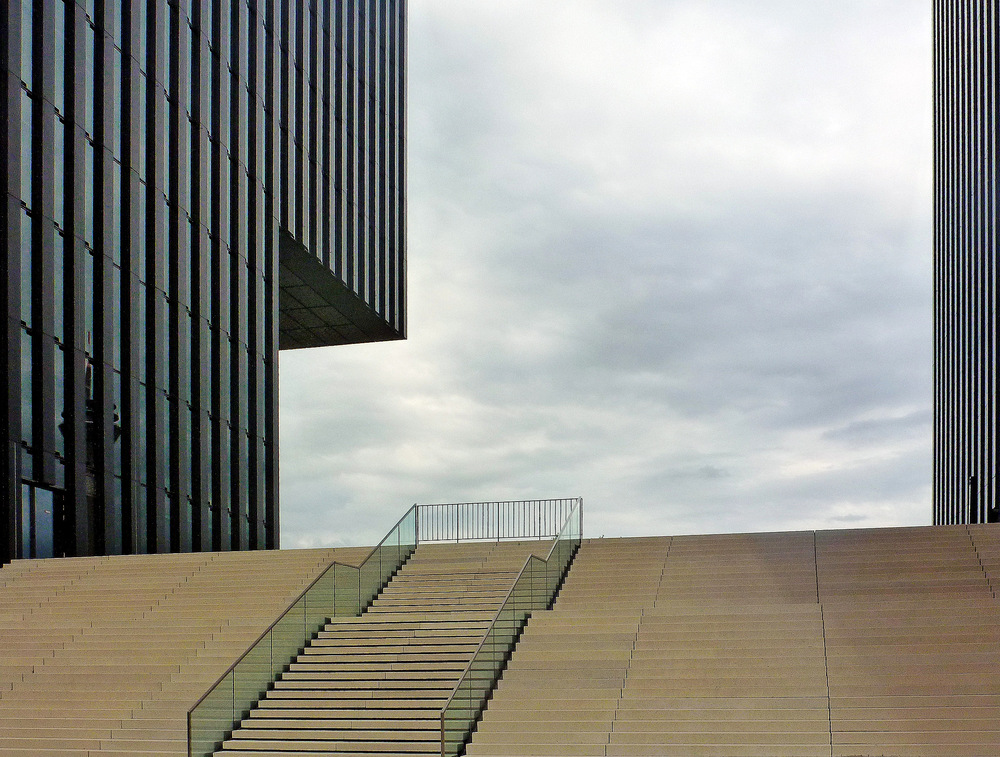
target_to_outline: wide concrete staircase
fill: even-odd
[[[186,712],[189,707],[332,559],[355,564],[367,554],[368,549],[279,551],[275,552],[237,552],[14,561],[0,569],[0,757],[61,757],[65,755],[186,755]]]
[[[1000,752],[1000,609],[993,588],[1000,577],[1000,529],[996,526],[946,527],[584,541],[553,610],[534,613],[467,750],[470,757],[511,757],[515,755],[654,755],[694,757],[983,757]]]
[[[552,611],[535,611],[468,747],[470,757],[569,755],[662,755],[669,757],[985,757],[1000,754],[1000,609],[995,590],[1000,576],[1000,526],[982,526],[588,540],[579,551]],[[356,564],[369,550],[175,555],[14,562],[0,570],[0,756],[185,755],[185,712],[332,558]],[[421,545],[363,616],[330,621],[223,745],[218,755],[426,755],[439,753],[438,714],[530,550],[547,550],[549,542]]]
[[[358,617],[332,619],[275,684],[217,754],[268,757],[305,754],[396,755],[440,755],[439,712],[458,681],[529,554],[544,556],[550,542],[527,542],[446,544],[421,544],[368,610]]]

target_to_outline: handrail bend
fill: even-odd
[[[238,722],[242,720],[279,674],[285,670],[306,644],[331,617],[359,615],[372,601],[414,550],[417,542],[416,506],[412,506],[358,566],[350,566],[335,560],[291,602],[280,615],[215,682],[187,712],[187,757],[210,757]]]
[[[534,555],[528,557],[461,676],[442,708],[439,715],[441,757],[455,757],[461,751],[471,734],[472,725],[477,721],[510,656],[517,639],[533,610],[550,607],[582,539],[582,497],[570,512],[544,560]]]

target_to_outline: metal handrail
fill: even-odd
[[[265,665],[269,673],[268,684],[274,680],[276,635],[278,627],[302,605],[304,626],[299,643],[285,645],[286,650],[302,647],[309,638],[307,631],[310,595],[333,570],[333,613],[338,603],[337,568],[356,572],[356,592],[349,603],[354,615],[359,615],[378,594],[398,568],[421,542],[494,540],[555,537],[545,560],[532,555],[527,559],[459,681],[441,712],[442,746],[444,751],[444,721],[447,708],[454,698],[524,576],[534,562],[545,564],[546,570],[575,515],[579,520],[572,551],[560,569],[559,578],[548,591],[546,603],[551,602],[582,535],[582,498],[563,499],[461,503],[449,505],[413,505],[357,567],[334,560],[313,580],[212,685],[187,712],[187,744],[189,757],[193,757],[193,719],[195,711],[202,706],[211,707],[206,702],[228,679],[232,678],[233,692],[229,713],[234,719],[219,717],[219,722],[229,722],[229,726],[216,733],[222,741],[239,720],[236,713],[245,711],[237,702],[238,668],[270,638],[269,662]],[[365,571],[378,556],[379,579],[369,587],[368,597],[362,594]],[[454,530],[450,533],[432,519],[445,507],[454,511]],[[397,537],[397,552],[388,572],[382,562],[382,553],[393,534]],[[412,513],[414,535],[403,545],[401,528]],[[555,513],[562,515],[562,525],[552,533]],[[293,660],[298,652],[292,652],[281,668]],[[403,557],[403,549],[412,545],[412,549]]]
[[[369,552],[359,565],[353,566],[334,560],[288,604],[283,612],[252,642],[244,653],[214,682],[210,688],[190,709],[195,709],[211,692],[249,653],[268,633],[272,631],[283,618],[290,613],[303,597],[312,589],[337,565],[359,568],[364,564],[383,546],[388,538],[399,526],[414,508],[412,507],[397,522],[380,543]]]
[[[355,567],[334,560],[304,589],[296,597],[286,608],[248,647],[230,666],[188,710],[189,727],[188,731],[189,739],[189,755],[190,753],[190,715],[213,691],[248,655],[295,607],[305,596],[312,589],[326,576],[329,571],[339,565],[346,567]]]
[[[411,512],[415,511],[417,506],[413,504],[397,521],[378,545],[373,548],[357,567],[359,568],[369,560],[378,550],[384,546],[386,542],[393,533],[398,530],[401,525]],[[414,537],[415,543],[417,540],[417,535],[416,520],[417,514],[414,512],[415,521]]]
[[[565,531],[576,515],[578,522],[578,528],[575,538],[569,536],[568,540],[577,542],[577,548],[582,537],[583,515],[583,502],[580,498],[574,500],[577,504],[570,512],[559,532],[555,537],[547,555],[544,560],[533,555],[529,555],[503,600],[461,676],[442,707],[439,716],[441,757],[449,757],[447,750],[447,734],[446,721],[447,713],[466,681],[471,676],[474,667],[496,627],[504,614],[508,605],[526,574],[530,573],[529,569],[533,562],[541,562],[547,569],[552,561]],[[481,712],[484,704],[510,654],[509,650],[504,656],[503,664],[497,667],[490,683],[477,705],[475,715],[468,720],[470,724],[476,720]],[[575,553],[575,547],[565,563],[560,567],[558,579],[547,593],[544,603],[546,607],[550,605],[562,582]],[[517,636],[523,627],[523,623],[512,633],[512,642]],[[534,605],[534,595],[532,594],[532,609],[538,609]],[[530,609],[523,620],[526,624]]]
[[[577,498],[551,498],[553,499],[508,500],[438,504],[416,504],[421,542],[501,541],[507,539],[553,538],[559,533],[569,514],[576,506]]]
[[[240,665],[296,608],[318,584],[326,578],[328,574],[338,567],[357,570],[357,591],[356,614],[360,614],[374,597],[362,598],[361,593],[361,577],[366,566],[384,548],[395,532],[398,540],[401,525],[413,512],[414,522],[414,531],[413,546],[417,545],[417,517],[414,506],[409,509],[378,544],[373,548],[359,565],[353,566],[333,560],[307,587],[303,589],[276,619],[266,628],[189,709],[187,713],[187,751],[189,757],[194,757],[193,747],[192,720],[193,714]],[[401,563],[397,558],[397,565],[390,575],[396,571]],[[397,546],[401,549],[403,545],[397,541]],[[302,639],[303,644],[308,636],[304,635]],[[382,575],[382,586],[386,577]],[[233,726],[238,721],[233,719]],[[289,662],[294,658],[293,654]]]

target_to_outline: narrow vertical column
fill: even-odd
[[[88,506],[89,469],[87,447],[87,319],[85,311],[87,281],[86,274],[89,252],[86,247],[87,195],[93,195],[92,176],[88,175],[86,153],[88,147],[85,129],[86,100],[94,94],[88,85],[85,46],[89,26],[82,6],[70,1],[66,6],[65,72],[64,116],[65,124],[64,163],[65,200],[64,207],[64,329],[64,403],[59,433],[63,434],[66,463],[63,510],[55,525],[56,553],[75,541],[86,545],[91,539]]]
[[[380,44],[379,35],[380,0],[367,0],[365,39],[367,56],[365,82],[367,113],[366,148],[361,159],[367,167],[366,208],[366,246],[364,251],[367,273],[367,296],[363,299],[380,315],[385,314],[378,306],[379,296],[378,283],[380,278],[378,241],[381,222],[378,200],[378,190],[381,178],[378,160],[380,145],[380,136],[378,132],[379,116],[379,105],[377,101],[380,73],[378,65]]]
[[[123,553],[136,552],[136,522],[135,511],[137,498],[135,441],[138,434],[135,409],[138,392],[136,367],[135,310],[131,305],[141,294],[134,264],[134,256],[141,243],[132,229],[141,215],[138,211],[140,190],[137,170],[140,163],[141,138],[140,127],[142,120],[139,110],[139,88],[140,72],[136,57],[140,34],[139,18],[142,8],[131,0],[122,0],[119,5],[121,17],[121,154],[121,227],[119,245],[121,307],[118,312],[120,345],[120,380],[121,396],[119,428],[122,434],[119,441],[121,460],[119,501],[114,504],[119,510],[119,536]]]
[[[346,76],[347,69],[346,52],[346,11],[348,3],[344,1],[335,5],[333,9],[332,33],[333,78],[334,84],[331,96],[334,100],[331,141],[333,150],[331,188],[333,199],[332,213],[333,225],[331,232],[333,248],[331,252],[333,259],[331,267],[337,277],[345,281],[346,235],[346,162],[345,157],[347,142],[346,117],[346,99],[347,95]]]
[[[322,158],[319,142],[321,123],[321,111],[326,111],[329,107],[322,97],[322,84],[319,64],[322,59],[321,40],[323,36],[323,15],[321,10],[327,4],[302,1],[304,25],[303,54],[304,60],[303,65],[304,89],[308,107],[302,114],[305,127],[303,137],[304,147],[304,195],[305,199],[304,244],[314,256],[322,258],[323,253],[321,237],[319,233],[321,212],[318,202],[322,194],[320,167]]]
[[[388,160],[390,133],[388,126],[388,79],[390,75],[389,44],[388,40],[390,13],[386,3],[377,2],[377,14],[378,26],[375,40],[377,68],[377,84],[373,88],[376,98],[377,126],[376,130],[378,148],[376,154],[377,197],[376,205],[378,209],[375,230],[377,265],[376,300],[374,304],[377,313],[384,318],[388,318],[388,296],[390,291],[388,229],[389,214],[388,189],[389,169]]]
[[[358,174],[358,73],[358,4],[362,0],[345,0],[344,25],[344,72],[339,84],[345,90],[344,107],[343,181],[344,209],[343,221],[346,231],[344,238],[344,259],[343,280],[353,291],[358,292],[358,252],[359,242],[358,225],[359,205],[357,200]]]
[[[405,337],[407,330],[406,279],[407,262],[406,255],[406,151],[406,127],[407,77],[406,73],[407,47],[407,23],[406,0],[395,0],[398,32],[396,38],[397,62],[395,68],[398,78],[398,84],[394,88],[397,112],[396,125],[396,133],[393,140],[398,150],[395,163],[396,169],[396,177],[393,185],[396,197],[394,204],[396,218],[393,260],[398,260],[398,269],[394,289],[397,299],[397,313],[395,325],[400,334]]]
[[[146,468],[148,552],[169,552],[169,515],[166,496],[166,452],[170,444],[166,407],[167,376],[164,364],[169,362],[166,302],[166,260],[167,230],[166,185],[167,147],[164,141],[167,125],[167,107],[165,85],[167,73],[167,6],[160,0],[147,0],[147,111],[146,126],[151,138],[147,140],[146,274],[147,278],[146,326],[147,360],[146,374],[147,392],[145,433],[148,439]]]
[[[245,155],[246,159],[246,244],[248,291],[246,307],[248,332],[246,338],[248,376],[244,390],[248,394],[247,440],[249,544],[250,548],[263,548],[266,542],[266,518],[267,494],[264,473],[263,428],[264,357],[263,353],[265,305],[263,277],[266,251],[264,233],[263,204],[263,189],[261,179],[264,117],[260,89],[263,67],[262,51],[263,17],[258,0],[250,0],[246,9],[246,27],[245,57],[242,69],[245,77],[247,122]]]
[[[212,550],[212,502],[210,393],[212,384],[210,339],[211,295],[209,224],[209,184],[211,172],[208,116],[210,112],[211,76],[211,54],[209,44],[211,18],[207,11],[211,4],[205,0],[191,0],[192,38],[190,81],[191,133],[191,197],[190,202],[191,300],[191,455],[194,463],[191,467],[191,493],[192,503],[191,526],[192,550]]]
[[[191,483],[192,437],[192,295],[192,221],[191,216],[192,104],[191,81],[192,35],[190,0],[178,0],[169,4],[170,32],[168,43],[168,186],[168,317],[171,360],[168,367],[169,424],[171,445],[169,449],[170,541],[172,551],[190,551],[192,543],[192,488]]]
[[[34,4],[32,60],[32,153],[31,280],[33,397],[32,402],[34,461],[34,480],[51,487],[55,484],[55,436],[56,430],[54,392],[54,262],[54,126],[55,122],[54,97],[54,0],[43,0]]]
[[[117,553],[121,551],[116,513],[120,504],[114,483],[114,446],[117,442],[118,421],[115,368],[120,362],[116,340],[116,320],[120,318],[120,292],[115,290],[116,263],[120,258],[121,212],[120,208],[121,166],[117,160],[122,129],[119,110],[122,73],[113,35],[120,9],[114,0],[100,0],[96,3],[94,175],[95,196],[94,217],[94,269],[93,291],[95,300],[92,367],[93,381],[93,401],[90,407],[92,430],[88,443],[94,481],[92,506],[93,542],[87,554]]]
[[[0,564],[19,556],[20,520],[19,516],[20,500],[21,399],[20,255],[14,253],[22,248],[21,225],[20,183],[22,170],[20,157],[22,96],[20,83],[21,61],[21,3],[29,0],[7,0],[0,11],[0,69],[4,90],[0,97],[0,160],[4,160],[4,170],[0,171],[0,227],[4,230],[7,253],[0,261],[0,305],[4,313],[5,347],[0,353],[0,373],[4,378],[7,400],[5,412],[0,420],[0,438],[4,443],[3,453],[5,478],[0,488],[0,528],[4,529],[0,542]]]
[[[246,412],[247,375],[246,344],[247,283],[245,234],[246,228],[244,182],[244,164],[240,162],[244,152],[246,123],[244,118],[246,97],[239,77],[240,67],[246,54],[241,19],[246,12],[242,0],[222,0],[228,11],[228,44],[223,48],[228,54],[228,71],[222,75],[228,79],[229,95],[228,121],[225,133],[228,138],[229,182],[228,186],[230,213],[228,271],[230,286],[229,306],[230,366],[229,401],[231,465],[232,469],[230,502],[231,512],[231,546],[233,550],[247,549],[249,527],[246,490],[247,465]]]
[[[354,79],[356,90],[355,151],[353,158],[356,170],[356,185],[354,194],[356,239],[353,251],[356,261],[356,278],[353,288],[366,304],[370,304],[371,291],[369,285],[369,233],[368,218],[370,211],[368,200],[369,185],[372,178],[370,173],[368,128],[371,115],[367,88],[370,48],[370,36],[368,31],[370,0],[356,0],[357,28],[355,36]]]
[[[308,248],[308,241],[306,237],[307,221],[305,214],[307,210],[309,193],[306,149],[308,108],[308,96],[306,76],[308,51],[306,40],[306,29],[309,12],[308,4],[303,0],[289,0],[287,6],[290,26],[289,33],[289,45],[285,52],[288,57],[289,75],[289,116],[287,123],[290,157],[292,164],[289,179],[291,183],[286,200],[292,207],[289,230],[296,240]]]
[[[318,136],[317,178],[320,184],[317,199],[318,228],[318,253],[325,267],[332,270],[334,266],[335,246],[333,232],[336,227],[333,196],[334,188],[332,157],[335,148],[336,132],[335,114],[336,110],[335,95],[337,88],[334,80],[336,63],[336,16],[340,13],[337,4],[323,2],[320,6],[320,27],[317,34],[316,92],[321,103],[319,111]]]
[[[281,5],[280,0],[263,0],[264,13],[261,67],[264,85],[262,102],[263,112],[263,145],[261,177],[263,191],[262,246],[263,326],[262,343],[263,355],[262,382],[263,416],[262,421],[264,482],[266,502],[264,521],[264,548],[274,549],[279,546],[278,469],[278,436],[277,413],[278,389],[278,301],[279,209],[276,194],[280,183],[276,162],[279,152],[277,145],[280,139],[278,111],[279,106],[278,83],[280,79],[278,55],[278,27]]]

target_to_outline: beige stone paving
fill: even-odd
[[[470,757],[593,755],[689,757],[987,757],[1000,751],[1000,606],[994,593],[1000,578],[1000,527],[984,525],[772,534],[717,535],[586,541],[553,610],[535,613],[468,749]],[[260,553],[17,562],[0,570],[0,756],[183,754],[183,712],[314,575],[330,554],[280,553],[265,571],[239,561],[264,558]],[[435,738],[426,719],[469,654],[475,634],[492,616],[505,579],[493,581],[473,546],[453,545],[425,549],[396,587],[377,601],[364,621],[338,620],[304,653],[224,751],[249,757],[334,754],[433,754]],[[498,571],[520,567],[524,552]]]
[[[658,755],[684,757],[860,757],[981,757],[1000,753],[1000,614],[992,586],[1000,579],[1000,528],[995,526],[949,527],[676,537],[667,540],[586,540],[554,609],[534,616],[468,749],[470,757],[512,757],[516,755]]]
[[[367,549],[182,554],[16,561],[0,569],[0,757],[99,754],[142,755],[186,755],[186,713],[189,707],[332,559],[355,563]]]

